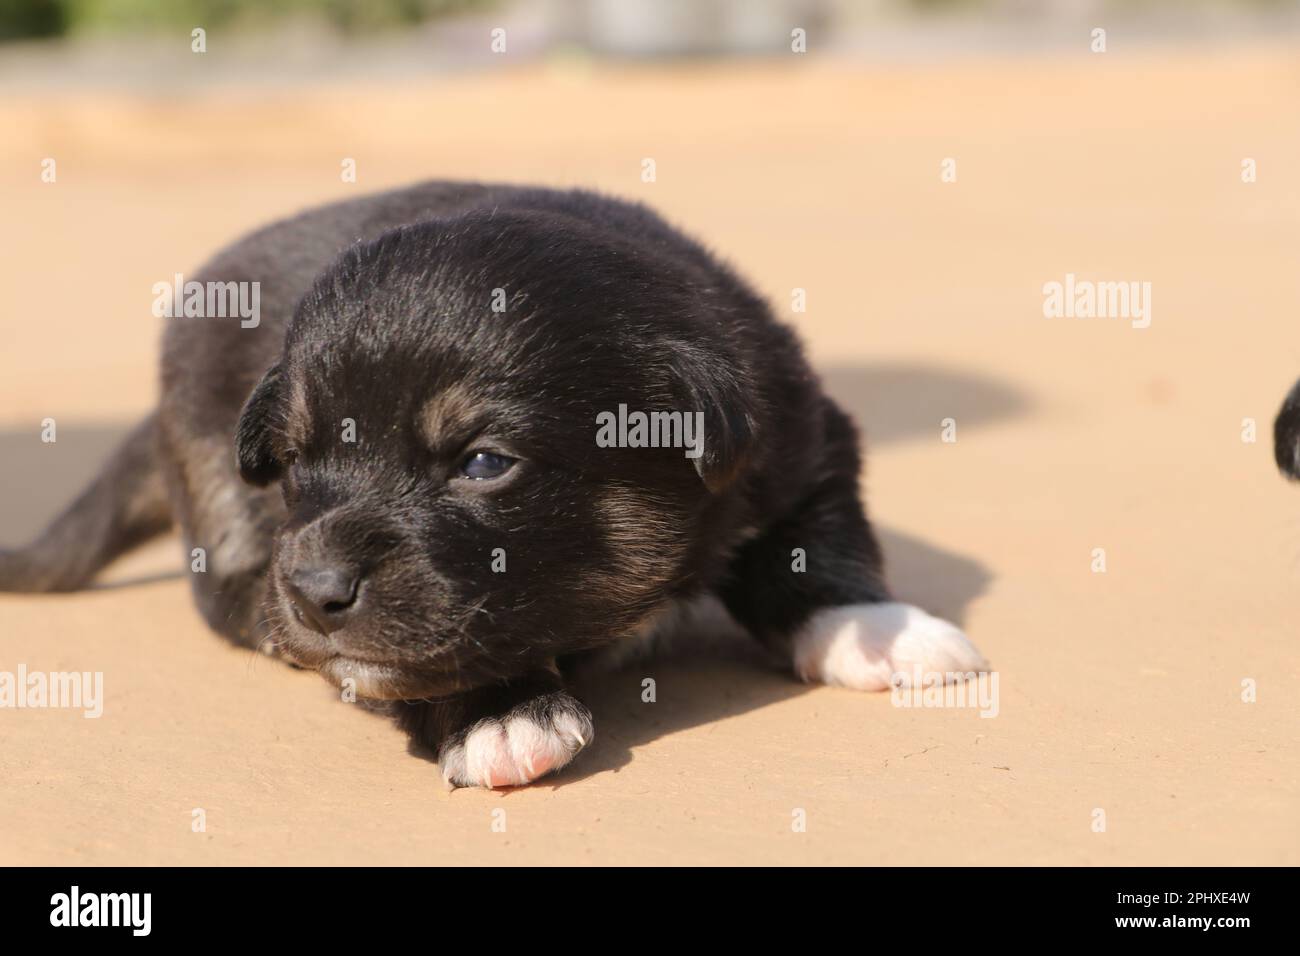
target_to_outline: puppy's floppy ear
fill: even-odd
[[[688,349],[678,353],[673,362],[680,386],[681,410],[687,414],[701,413],[703,422],[702,453],[691,461],[710,493],[716,494],[728,487],[740,472],[752,453],[756,438],[756,411],[750,391],[739,378],[735,364],[716,356],[705,356]]]
[[[279,478],[284,466],[274,452],[272,422],[280,413],[282,381],[280,364],[276,364],[269,369],[246,401],[241,412],[235,435],[236,461],[242,478],[251,484],[263,486]]]

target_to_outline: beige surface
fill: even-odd
[[[786,312],[792,287],[808,289],[809,312],[797,318],[818,364],[873,437],[869,494],[901,593],[960,621],[1000,670],[1001,714],[891,708],[888,698],[803,686],[734,662],[644,664],[593,692],[598,741],[572,770],[529,791],[442,793],[436,769],[385,723],[338,702],[321,680],[229,648],[202,627],[179,577],[69,597],[0,597],[0,669],[103,670],[108,701],[99,721],[60,711],[0,711],[0,862],[7,863],[672,863],[1300,863],[1296,614],[1300,551],[1300,492],[1274,474],[1267,440],[1272,413],[1300,368],[1298,49],[1282,47],[868,68],[817,62],[591,72],[572,66],[370,88],[208,92],[159,97],[25,93],[0,99],[0,383],[0,540],[13,544],[84,479],[117,432],[151,403],[158,321],[149,317],[150,287],[270,216],[335,197],[437,175],[588,185],[647,199],[728,255]],[[1153,325],[1043,319],[1041,285],[1067,273],[1153,283]],[[119,578],[178,566],[174,542],[163,542],[117,571]],[[1258,159],[1260,182],[1244,186],[1237,171],[1244,156]],[[46,415],[62,426],[56,447],[36,439]],[[343,157],[358,159],[360,184],[338,182]],[[641,676],[658,679],[658,703],[639,702]],[[58,184],[38,182],[44,156],[58,159]],[[958,443],[939,442],[939,419],[957,419]],[[940,184],[939,162],[958,159],[958,183]],[[638,182],[644,156],[658,160],[658,183]],[[1095,547],[1107,549],[1108,573],[1089,572]],[[1260,441],[1242,442],[1242,419],[1259,422]],[[194,807],[207,810],[207,833],[190,832]],[[793,809],[807,810],[807,833],[792,833]],[[1245,678],[1257,681],[1258,702],[1240,701]],[[1094,807],[1106,811],[1107,832],[1091,832]],[[491,830],[496,808],[506,810],[506,833]]]

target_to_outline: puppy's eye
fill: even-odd
[[[487,451],[477,451],[470,454],[460,467],[460,472],[463,477],[478,480],[485,480],[499,477],[511,469],[518,460]]]

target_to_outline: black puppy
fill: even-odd
[[[252,321],[194,315],[169,319],[163,342],[161,407],[133,433],[89,490],[29,548],[0,555],[0,589],[75,590],[125,550],[178,522],[192,563],[195,600],[210,626],[239,643],[278,654],[391,711],[408,731],[437,751],[446,779],[455,785],[516,786],[564,765],[593,738],[589,710],[566,692],[562,675],[588,653],[655,632],[687,601],[714,598],[804,680],[883,690],[897,674],[971,672],[985,664],[958,628],[889,598],[879,549],[858,496],[859,441],[848,417],[824,395],[793,334],[735,274],[647,209],[588,193],[437,182],[318,209],[258,231],[218,255],[201,273],[205,286],[257,282],[261,313]]]
[[[1300,479],[1300,382],[1297,382],[1285,399],[1274,424],[1274,450],[1276,463],[1283,474],[1292,479]]]

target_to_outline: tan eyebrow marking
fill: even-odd
[[[462,385],[456,384],[448,387],[425,403],[419,414],[419,428],[426,445],[436,453],[449,454],[459,450],[463,444],[472,438],[474,431],[484,420],[484,410],[481,402],[476,401],[472,393]]]

